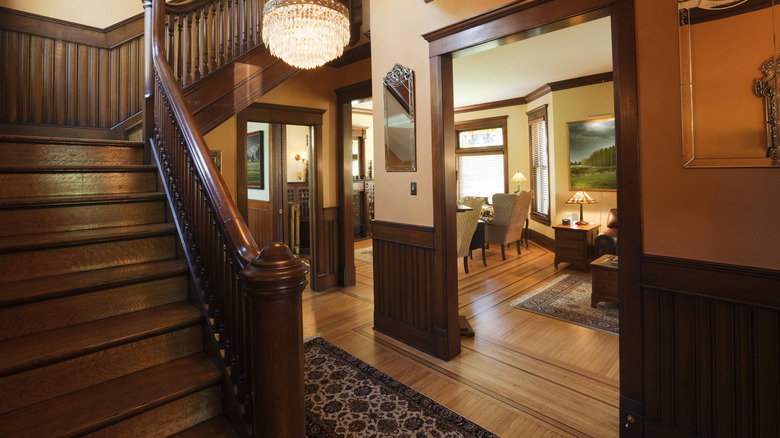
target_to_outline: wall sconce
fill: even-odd
[[[294,157],[296,161],[302,161],[303,168],[302,175],[302,181],[307,181],[308,166],[307,163],[307,152],[303,151],[298,153]]]

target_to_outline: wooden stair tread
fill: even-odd
[[[190,428],[173,435],[169,438],[237,438],[239,436],[234,430],[225,417],[220,415],[209,420],[203,422]]]
[[[19,165],[4,165],[0,167],[0,172],[9,173],[33,173],[37,174],[46,173],[91,173],[114,172],[156,172],[157,169],[155,165],[121,165],[99,166],[69,166],[65,165],[55,166],[45,166],[37,165],[33,166]]]
[[[164,200],[166,195],[162,192],[141,192],[137,193],[125,193],[109,194],[87,195],[63,196],[49,196],[0,199],[0,210],[6,209],[10,210],[13,209],[34,207],[97,204]]]
[[[196,308],[187,302],[181,302],[159,306],[154,308],[66,327],[11,339],[0,343],[0,351],[4,352],[0,357],[0,377],[5,375],[71,358],[91,352],[140,339],[195,324],[201,320],[201,315]]]
[[[53,137],[33,136],[4,134],[0,134],[0,143],[17,143],[40,144],[51,145],[55,144],[60,145],[76,145],[99,146],[125,147],[136,148],[143,148],[144,143],[140,141],[136,141],[115,139],[101,139],[79,138],[69,138]]]
[[[167,223],[157,223],[116,227],[66,231],[50,233],[34,234],[0,237],[0,253],[5,253],[31,249],[40,249],[67,246],[86,243],[102,242],[169,234],[175,232],[175,226]]]
[[[188,272],[187,264],[179,260],[171,259],[95,270],[71,273],[56,276],[42,277],[5,283],[0,283],[0,308],[23,304],[70,295],[159,279],[182,275]]]
[[[200,353],[154,367],[8,413],[0,417],[0,436],[28,436],[33,437],[56,436],[73,436],[91,432],[216,384],[222,380],[222,375],[204,354]]]

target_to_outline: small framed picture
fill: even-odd
[[[222,172],[222,151],[217,150],[213,150],[212,152],[211,150],[211,155],[220,173]]]

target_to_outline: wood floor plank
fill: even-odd
[[[469,275],[459,262],[459,313],[467,316],[476,333],[475,338],[462,338],[462,354],[450,361],[444,362],[373,330],[373,265],[356,262],[357,285],[351,287],[304,293],[304,336],[310,336],[319,333],[334,344],[500,436],[560,437],[565,436],[617,437],[619,433],[618,417],[619,395],[618,336],[508,307],[511,301],[534,290],[557,277],[566,274],[590,276],[586,273],[569,269],[565,263],[555,269],[553,253],[531,242],[530,248],[523,248],[519,256],[513,248],[506,252],[507,261],[501,261],[500,248],[495,245],[487,251],[487,268],[482,265],[480,256],[469,262]],[[363,241],[355,244],[355,248],[369,246]]]

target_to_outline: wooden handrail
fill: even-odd
[[[246,435],[264,436],[272,432],[274,436],[302,436],[305,426],[303,398],[301,293],[307,283],[308,266],[293,255],[284,244],[272,244],[259,250],[237,208],[184,99],[180,81],[169,62],[182,57],[166,52],[166,41],[170,49],[171,22],[163,0],[145,0],[149,53],[145,98],[145,109],[144,126],[150,153],[158,167],[190,271],[220,355],[228,382],[242,417]],[[187,2],[196,7],[220,8],[224,5],[253,3],[256,9],[261,0],[214,0]],[[271,400],[283,401],[286,409],[274,409],[266,404]],[[227,36],[226,41],[235,40],[239,35]]]

